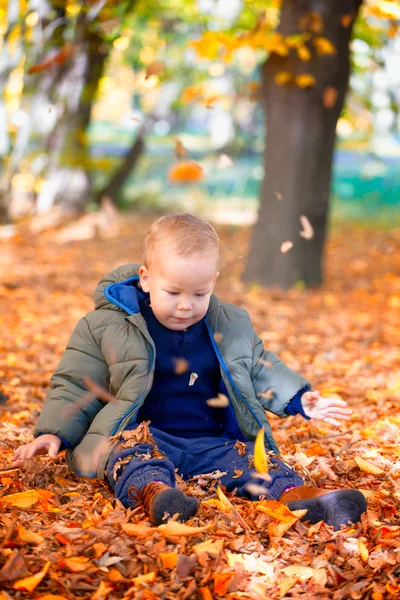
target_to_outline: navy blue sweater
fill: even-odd
[[[221,387],[221,375],[218,361],[210,341],[204,320],[200,321],[184,331],[174,331],[165,327],[158,321],[149,304],[149,300],[141,303],[141,313],[145,319],[156,348],[156,360],[153,384],[144,404],[139,411],[137,421],[150,420],[152,426],[177,437],[191,438],[222,435],[225,409],[209,407],[205,400],[217,397]],[[287,414],[300,414],[307,419],[301,404],[301,396],[307,388],[298,392],[286,409]],[[194,372],[197,376],[193,385],[189,385],[191,378]],[[187,366],[187,370],[181,374],[178,369],[183,365]]]

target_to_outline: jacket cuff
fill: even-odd
[[[288,405],[285,409],[285,413],[288,415],[295,415],[300,414],[304,419],[308,420],[312,419],[305,414],[301,401],[301,398],[304,393],[310,390],[310,386],[305,386],[293,397]]]
[[[55,435],[61,439],[62,443],[60,447],[58,452],[60,452],[66,449],[67,449],[71,448],[71,444],[68,441],[56,434],[51,433],[52,434],[50,435]],[[49,433],[51,432],[41,432],[35,436],[35,438],[39,437],[48,433]]]

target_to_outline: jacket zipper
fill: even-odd
[[[215,341],[213,333],[210,325],[207,319],[204,320],[206,324],[210,340],[215,353],[219,363],[229,380],[235,392],[239,398],[246,406],[249,410],[253,416],[255,420],[261,429],[263,426],[254,412],[252,408],[247,401],[246,401],[237,387],[221,354]],[[269,438],[264,431],[265,438],[271,450],[275,452],[274,448],[276,444],[272,444]]]

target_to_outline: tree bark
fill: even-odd
[[[278,32],[286,36],[309,30],[312,36],[306,44],[313,56],[309,62],[302,62],[293,48],[285,58],[273,52],[262,68],[263,94],[267,123],[266,146],[264,158],[265,176],[261,189],[261,200],[257,223],[254,227],[249,257],[243,278],[247,282],[257,282],[266,286],[292,287],[299,282],[307,286],[321,285],[323,278],[323,254],[328,212],[332,161],[336,126],[343,104],[349,81],[349,47],[352,25],[347,22],[349,15],[356,16],[362,0],[284,0]],[[276,74],[283,71],[288,72],[294,77],[302,73],[312,74],[317,84],[303,89],[293,82],[280,86],[275,81]],[[336,54],[319,56],[315,50],[313,40],[317,36],[327,38],[336,48]],[[314,230],[314,237],[307,240],[300,236],[301,226],[299,218],[306,215]],[[295,245],[286,254],[279,249],[284,241],[290,241]],[[318,32],[314,15],[321,16],[324,29]]]

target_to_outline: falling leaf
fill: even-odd
[[[177,138],[175,140],[175,155],[177,159],[184,158],[187,154],[187,152],[181,140]]]
[[[272,388],[265,391],[266,392],[261,392],[256,395],[259,397],[260,397],[268,399],[273,399],[274,397],[275,390]]]
[[[160,553],[159,556],[161,560],[163,568],[170,569],[174,569],[176,566],[178,558],[178,554],[174,552],[169,552],[167,553]]]
[[[297,53],[299,57],[302,61],[307,62],[311,59],[311,53],[309,49],[305,46],[299,46],[301,47],[297,48]]]
[[[244,471],[242,470],[234,469],[234,475],[231,477],[234,479],[239,478],[243,475]]]
[[[88,390],[93,393],[95,397],[106,402],[111,402],[115,401],[115,397],[110,394],[107,390],[98,384],[91,378],[88,376],[83,377],[83,381]]]
[[[145,74],[145,78],[146,80],[150,78],[152,76],[156,76],[160,74],[164,71],[165,67],[164,63],[158,60],[150,64],[146,69]]]
[[[30,592],[34,591],[38,585],[39,585],[46,575],[51,565],[51,561],[47,561],[43,569],[37,573],[29,577],[27,577],[18,581],[13,584],[13,589]]]
[[[252,483],[250,482],[246,484],[246,491],[256,496],[266,496],[268,493],[268,488],[267,488],[256,483]]]
[[[385,473],[382,469],[363,459],[359,457],[354,457],[354,459],[360,469],[374,475],[380,475]]]
[[[182,161],[177,163],[170,168],[168,172],[168,178],[170,182],[175,183],[191,183],[200,181],[204,179],[204,172],[202,168],[199,164],[194,161]]]
[[[265,437],[264,428],[261,428],[258,433],[254,445],[254,464],[255,468],[258,473],[268,473],[268,460],[265,448]]]
[[[277,200],[281,201],[283,198],[283,196],[281,192],[277,191],[275,191],[273,195],[277,198]]]
[[[354,19],[354,13],[350,13],[352,14],[348,14],[342,15],[341,20],[341,22],[342,26],[346,28],[350,26]]]
[[[283,86],[289,83],[292,79],[292,75],[288,72],[284,71],[280,71],[275,75],[274,80],[277,85],[282,86]]]
[[[332,86],[328,86],[324,89],[323,96],[323,104],[325,108],[330,109],[334,107],[336,103],[338,96],[338,90],[336,87]]]
[[[170,520],[165,524],[159,525],[157,529],[159,531],[166,537],[184,536],[182,537],[198,535],[211,528],[211,524],[201,527],[195,527],[189,526],[184,523],[179,522]]]
[[[217,343],[220,343],[221,342],[223,338],[223,334],[219,332],[215,332],[217,333],[214,333],[214,338]]]
[[[206,401],[207,405],[214,408],[226,408],[229,404],[229,400],[227,396],[221,393],[219,393],[217,398],[211,398],[207,400]]]
[[[189,370],[189,362],[183,358],[173,358],[173,361],[175,365],[174,369],[174,373],[177,375],[181,375]]]
[[[295,81],[298,86],[302,88],[308,88],[313,86],[316,84],[316,80],[314,76],[310,74],[300,74],[295,77]]]
[[[307,217],[303,215],[300,216],[300,221],[303,228],[302,232],[301,230],[299,234],[299,235],[305,239],[308,240],[312,239],[314,236],[314,231]]]
[[[196,373],[191,373],[189,381],[189,386],[193,386],[195,382],[198,378],[198,374]]]
[[[332,43],[331,41],[326,38],[322,37],[313,37],[312,41],[319,55],[329,55],[336,54],[337,52],[335,47]]]
[[[286,241],[284,242],[283,242],[280,248],[281,253],[285,254],[286,253],[293,247],[293,243],[290,241]]]
[[[131,116],[133,117],[130,117],[131,120],[139,123],[141,122],[141,119],[137,117]]]
[[[49,114],[52,110],[52,107],[50,106],[49,105],[48,112]]]
[[[216,165],[217,169],[224,169],[233,166],[233,162],[231,158],[226,154],[221,154],[218,159]]]

